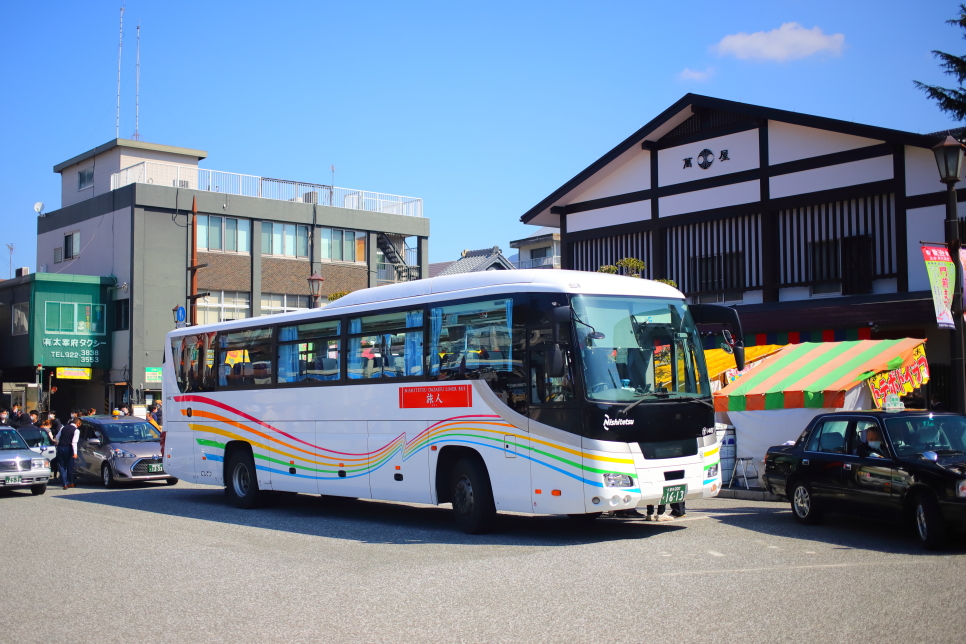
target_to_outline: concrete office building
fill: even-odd
[[[928,338],[927,351],[940,391],[948,376],[949,332],[938,330],[919,241],[944,241],[945,194],[931,149],[948,133],[925,135],[688,94],[523,214],[523,223],[559,228],[562,267],[592,271],[630,255],[648,263],[643,277],[672,279],[695,302],[720,302],[735,306],[741,314],[748,344],[775,344],[868,338],[915,337]]]
[[[321,302],[325,304],[327,294],[416,279],[427,274],[429,222],[422,214],[422,199],[203,169],[198,162],[208,157],[205,151],[116,139],[53,167],[62,176],[62,207],[38,218],[37,260],[39,272],[111,277],[108,325],[113,346],[110,368],[93,375],[106,385],[107,405],[117,405],[122,401],[147,402],[159,395],[163,336],[174,327],[172,307],[189,305],[190,230],[192,202],[197,204],[198,262],[208,267],[198,271],[198,292],[209,296],[198,300],[198,323],[244,318],[310,307],[308,277],[317,271],[324,279]]]

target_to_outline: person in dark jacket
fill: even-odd
[[[63,425],[57,418],[56,412],[53,410],[49,410],[46,418],[50,421],[53,434],[58,433],[62,429]]]
[[[58,463],[63,489],[74,488],[74,472],[75,462],[78,457],[77,444],[80,433],[81,420],[75,417],[65,426],[61,430],[55,437],[57,448]]]
[[[11,426],[15,428],[19,427],[21,424],[27,420],[27,416],[23,413],[19,404],[14,404],[10,416],[9,421]]]
[[[0,409],[0,427],[12,427],[10,420],[10,415],[8,409]]]

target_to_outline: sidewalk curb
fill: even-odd
[[[763,489],[753,489],[749,490],[743,489],[721,489],[718,493],[717,498],[733,499],[738,500],[766,501],[773,502],[784,502],[785,498],[773,494]]]

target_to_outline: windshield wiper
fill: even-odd
[[[649,398],[657,398],[661,402],[693,402],[705,405],[714,410],[714,404],[710,401],[704,398],[690,397],[672,398],[669,393],[662,394],[654,393],[642,394],[640,399],[628,405],[619,412],[622,415],[626,415],[629,411]]]

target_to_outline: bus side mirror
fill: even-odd
[[[736,363],[737,370],[740,371],[744,370],[745,366],[745,349],[742,342],[738,340],[738,342],[734,344],[732,348],[734,355]]]
[[[546,357],[547,375],[552,378],[564,377],[565,373],[563,352],[559,344],[554,343],[551,348],[547,353]]]

